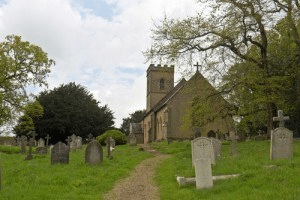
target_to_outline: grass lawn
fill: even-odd
[[[8,147],[0,146],[0,151],[11,152],[14,154],[0,153],[2,164],[2,189],[0,192],[0,200],[35,199],[53,199],[57,200],[61,199],[65,200],[67,199],[74,200],[78,199],[82,200],[91,199],[102,199],[103,194],[112,188],[116,180],[123,178],[139,163],[145,159],[152,156],[146,152],[138,151],[138,147],[126,145],[116,146],[112,161],[104,157],[104,162],[99,165],[85,165],[85,145],[82,149],[70,153],[69,164],[62,164],[50,165],[50,155],[35,155],[34,159],[29,161],[25,161],[26,155],[21,155],[15,152],[19,151],[20,147]],[[106,154],[104,147],[104,156]]]
[[[242,142],[238,144],[239,156],[235,157],[230,156],[230,143],[224,142],[222,146],[222,152],[221,159],[216,161],[216,163],[212,168],[213,176],[229,174],[242,174],[237,178],[215,181],[213,188],[209,189],[197,190],[195,186],[191,186],[179,187],[176,181],[176,175],[187,177],[195,177],[195,172],[192,166],[191,147],[190,142],[174,142],[169,145],[165,142],[150,144],[161,152],[174,155],[163,162],[157,172],[156,180],[160,187],[161,200],[174,199],[182,199],[186,200],[193,199],[223,199],[221,200],[246,199],[264,200],[285,199],[300,199],[300,141],[294,141],[294,158],[290,159],[270,160],[270,141],[262,141],[256,142],[252,141]],[[265,166],[276,165],[273,167],[267,167]]]

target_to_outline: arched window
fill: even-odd
[[[164,90],[165,88],[165,81],[166,80],[162,79],[160,81],[160,90]]]

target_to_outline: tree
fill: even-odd
[[[14,127],[14,131],[17,136],[26,135],[28,135],[31,131],[35,131],[35,126],[33,120],[33,119],[37,119],[43,116],[43,108],[37,99],[27,105],[24,109],[24,113],[18,120],[18,124]]]
[[[88,90],[79,84],[78,86],[73,82],[65,85],[63,84],[59,87],[49,91],[44,91],[39,94],[38,99],[43,107],[44,111],[43,117],[38,119],[34,119],[37,134],[41,137],[45,136],[48,134],[52,137],[50,142],[64,141],[67,137],[73,134],[86,138],[90,133],[95,136],[101,135],[109,128],[114,124],[113,119],[113,112],[109,109],[107,105],[103,106],[99,106],[99,101],[95,100],[92,94],[90,94]]]
[[[148,61],[158,59],[158,60],[179,61],[194,57],[201,58],[207,63],[207,70],[213,71],[214,76],[218,75],[223,76],[231,65],[245,62],[250,63],[248,67],[253,67],[260,80],[254,84],[259,87],[263,98],[261,98],[267,118],[267,132],[269,136],[273,125],[273,114],[275,109],[273,97],[276,95],[276,91],[272,89],[274,83],[268,58],[268,53],[269,49],[268,45],[267,30],[272,29],[280,18],[284,18],[286,15],[274,0],[217,0],[213,1],[209,0],[201,0],[205,8],[211,11],[209,15],[207,12],[201,12],[196,16],[185,19],[169,19],[165,18],[159,25],[156,25],[153,31],[153,46],[144,53]],[[252,53],[248,53],[251,48],[255,49]]]
[[[7,36],[5,41],[0,43],[0,126],[6,121],[10,119],[13,115],[13,111],[20,111],[24,109],[23,105],[28,99],[28,95],[26,91],[26,87],[31,84],[42,86],[47,86],[46,79],[48,73],[50,73],[50,68],[54,63],[54,61],[48,58],[47,54],[40,47],[31,44],[27,42],[22,41],[20,36],[11,35]]]
[[[130,117],[124,118],[123,117],[123,122],[121,126],[121,130],[123,130],[123,131],[126,135],[130,135],[129,134],[130,123],[138,123],[142,120],[146,113],[146,110],[138,110],[134,112],[130,114],[129,113]]]

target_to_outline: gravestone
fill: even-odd
[[[91,133],[88,135],[87,143],[88,143],[92,140],[93,136]]]
[[[79,135],[77,138],[76,144],[77,146],[76,147],[77,149],[81,149],[82,147],[82,139]]]
[[[271,140],[270,155],[270,159],[288,158],[292,158],[293,156],[293,132],[290,130],[284,127],[284,121],[290,119],[287,117],[283,117],[283,113],[280,109],[278,112],[278,117],[274,117],[273,120],[275,121],[279,121],[279,127],[272,131],[271,134]]]
[[[199,158],[208,158],[211,160],[211,164],[215,164],[215,162],[214,151],[213,146],[210,139],[205,137],[200,137],[193,140],[191,141],[192,153],[192,165],[194,165],[194,161]]]
[[[219,159],[221,156],[221,154],[222,144],[220,140],[215,138],[211,138],[212,146],[213,144],[214,154],[215,160]]]
[[[32,147],[34,144],[34,139],[32,138],[30,138],[29,143],[29,153],[26,157],[25,160],[29,160],[33,159],[32,151]]]
[[[31,131],[30,133],[29,131],[29,135],[32,135],[33,139],[34,143],[33,141],[33,146],[36,146],[36,142],[35,138],[37,135],[35,131]]]
[[[67,145],[70,150],[71,137],[69,135],[65,141],[67,142]]]
[[[77,137],[74,133],[71,137],[70,148],[71,150],[75,150],[77,147]]]
[[[86,148],[85,157],[85,162],[88,164],[100,164],[103,160],[103,150],[100,144],[95,140],[90,140]]]
[[[21,154],[25,154],[26,152],[27,138],[27,137],[23,135],[24,136],[21,136],[20,140],[21,144],[21,148],[20,152]]]
[[[197,189],[209,188],[213,187],[213,182],[211,164],[211,160],[208,158],[200,158],[195,160],[195,169],[196,181],[196,185]]]
[[[38,141],[38,145],[36,146],[41,147],[45,147],[45,142],[43,138],[40,138]]]
[[[192,141],[191,140],[192,154],[192,160],[193,164],[195,167],[196,181],[196,185],[197,189],[208,188],[212,187],[213,186],[212,173],[211,164],[214,164],[215,162],[214,152],[213,145],[210,138],[200,137]]]
[[[69,162],[69,149],[67,145],[61,142],[57,142],[59,143],[55,144],[51,150],[51,164],[61,163],[66,164],[70,163]]]
[[[237,141],[236,132],[233,130],[229,132],[231,143],[231,155],[234,156],[238,156],[238,151],[237,144],[238,146]]]

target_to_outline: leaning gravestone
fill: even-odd
[[[90,140],[86,148],[85,157],[85,162],[88,164],[100,164],[103,160],[103,150],[100,144],[95,140]]]
[[[213,146],[214,152],[214,156],[215,160],[218,160],[221,156],[221,154],[222,144],[220,140],[215,138],[210,138],[211,141]]]
[[[196,185],[197,189],[208,188],[212,187],[213,185],[212,175],[211,164],[215,163],[214,151],[212,143],[210,139],[203,137],[199,137],[192,141],[191,140],[192,152],[192,160],[193,164],[195,167],[196,181]]]
[[[271,140],[270,155],[270,159],[287,158],[292,158],[293,156],[293,132],[290,130],[284,127],[284,121],[289,119],[288,117],[284,117],[283,114],[282,110],[278,110],[278,117],[274,117],[273,120],[275,121],[279,121],[279,127],[272,131],[271,134]]]
[[[51,164],[61,163],[68,164],[69,162],[69,149],[67,145],[61,142],[57,142],[59,143],[55,144],[51,150]]]

